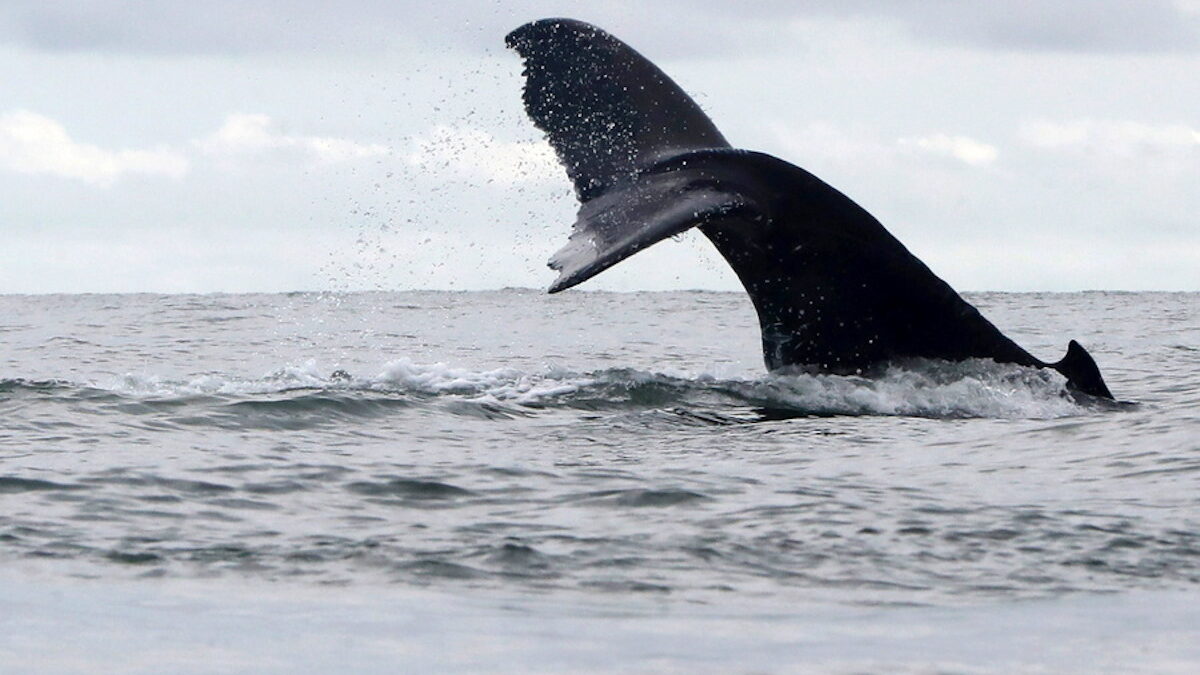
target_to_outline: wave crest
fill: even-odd
[[[215,397],[226,403],[269,400],[272,404],[304,406],[308,411],[330,404],[344,411],[346,400],[381,399],[441,407],[451,412],[481,409],[527,415],[548,409],[631,411],[678,409],[690,413],[776,418],[796,416],[877,415],[949,418],[1049,418],[1083,414],[1090,409],[1068,394],[1063,379],[1053,372],[979,360],[961,362],[917,361],[889,367],[873,377],[814,374],[770,374],[754,379],[722,378],[704,373],[662,373],[622,368],[580,373],[554,367],[531,373],[509,368],[474,370],[440,363],[422,364],[405,357],[387,363],[377,375],[357,378],[344,373],[323,374],[313,362],[285,367],[259,378],[243,379],[209,375],[183,380],[130,374],[110,382],[82,386],[53,382],[58,397],[74,385],[79,396],[93,397],[100,392],[131,398],[173,401]],[[46,394],[47,384],[4,379],[0,393]],[[355,409],[391,412],[397,406],[361,406]]]

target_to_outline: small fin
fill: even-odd
[[[573,182],[580,202],[587,202],[635,176],[638,170],[661,158],[688,150],[728,146],[725,139],[693,100],[661,70],[623,42],[592,25],[571,19],[543,19],[519,27],[506,36],[506,45],[524,57],[526,82],[523,96],[527,114],[539,129],[544,131]]]
[[[1071,389],[1094,396],[1112,400],[1113,396],[1104,382],[1098,367],[1092,356],[1076,340],[1070,340],[1065,357],[1051,366],[1067,379],[1067,386]]]

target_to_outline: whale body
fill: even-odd
[[[548,263],[560,274],[549,290],[552,294],[574,286],[656,242],[695,227],[709,239],[738,276],[756,309],[761,328],[764,359],[768,371],[796,368],[839,374],[860,374],[886,363],[913,357],[958,361],[975,357],[1059,371],[1072,391],[1112,400],[1094,359],[1078,342],[1071,340],[1065,357],[1054,363],[1041,361],[1012,341],[909,251],[862,207],[806,170],[767,154],[732,148],[695,102],[661,70],[626,44],[595,26],[571,19],[544,19],[520,26],[505,41],[524,58],[524,105],[529,118],[544,132],[574,185],[580,208],[569,241]]]

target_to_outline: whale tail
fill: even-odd
[[[660,69],[628,45],[595,26],[572,19],[556,18],[533,21],[506,35],[506,45],[518,52],[524,62],[524,105],[529,118],[543,131],[573,183],[581,207],[567,244],[550,258],[549,266],[560,274],[549,290],[552,294],[576,285],[650,245],[736,207],[736,197],[715,189],[692,191],[682,200],[691,176],[646,175],[646,170],[669,158],[694,151],[730,147],[720,132],[694,101]]]
[[[1066,377],[1071,390],[1112,399],[1091,356],[1074,341],[1063,360],[1051,365],[1035,358],[1003,334],[896,239],[874,217],[836,189],[801,168],[765,154],[732,149],[698,105],[662,71],[629,46],[599,28],[571,19],[545,19],[520,26],[505,41],[524,59],[524,106],[529,117],[545,134],[575,187],[580,206],[568,243],[548,262],[560,274],[549,290],[552,294],[571,287],[667,237],[697,226],[739,277],[758,314],[768,370],[794,365],[815,366],[824,372],[856,373],[881,362],[906,357],[949,359],[990,358],[1001,362],[1054,368]]]
[[[518,27],[506,36],[506,44],[523,58],[525,83],[523,100],[528,116],[546,135],[575,186],[578,199],[582,204],[633,180],[640,169],[672,155],[692,150],[729,147],[721,133],[693,100],[660,69],[628,45],[595,26],[574,19],[556,18],[535,21]]]
[[[1060,361],[1048,365],[1066,378],[1068,388],[1093,396],[1109,399],[1114,398],[1103,380],[1097,364],[1091,355],[1076,340],[1070,340],[1066,354]]]

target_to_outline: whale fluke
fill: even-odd
[[[769,370],[798,366],[833,373],[861,373],[889,361],[915,357],[951,360],[978,358],[1058,370],[1072,390],[1112,399],[1092,357],[1073,340],[1064,359],[1052,364],[1037,359],[1008,338],[910,252],[871,215],[839,191],[803,169],[764,153],[732,149],[697,104],[659,69],[627,45],[592,25],[569,19],[547,19],[527,24],[510,33],[506,42],[525,59],[524,103],[529,116],[546,134],[576,188],[581,206],[568,243],[552,257],[549,265],[560,273],[549,292],[566,290],[664,238],[697,226],[735,271],[754,304],[760,323],[765,364]]]
[[[641,167],[682,151],[729,146],[722,135],[694,101],[663,72],[627,45],[594,25],[570,19],[544,19],[523,25],[507,35],[505,44],[519,53],[525,61],[524,105],[528,115],[545,133],[574,184],[580,201],[586,202],[631,179]]]
[[[699,177],[695,171],[662,171],[640,177],[622,188],[610,191],[583,203],[567,244],[552,256],[548,266],[560,272],[560,276],[548,290],[555,293],[578,284],[653,243],[744,206],[741,196],[725,188],[706,187],[696,182]]]

